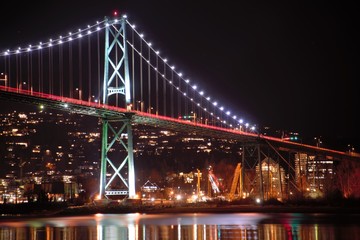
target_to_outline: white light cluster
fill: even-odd
[[[26,52],[30,52],[34,50],[40,50],[46,48],[52,47],[58,45],[68,42],[69,42],[75,39],[78,39],[91,34],[94,32],[99,31],[105,28],[107,24],[102,24],[106,21],[104,20],[100,22],[98,21],[93,25],[86,25],[88,26],[84,29],[80,29],[80,27],[77,32],[71,33],[73,32],[69,32],[67,36],[61,36],[60,34],[59,38],[55,39],[51,39],[51,38],[47,41],[43,42],[39,42],[39,44],[35,45],[30,44],[26,47],[18,47],[17,49],[13,50],[8,49],[4,51],[0,52],[0,56],[7,56],[24,53]]]
[[[177,72],[174,65],[169,65],[167,58],[164,58],[159,55],[160,51],[153,48],[151,43],[146,41],[144,38],[144,34],[139,32],[135,29],[135,25],[126,20],[128,24],[133,30],[149,47],[152,51],[156,53],[156,54],[173,72],[179,76],[181,80],[187,84],[203,98],[214,106],[218,106],[218,102],[214,101],[215,102],[209,102],[213,97],[206,96],[204,91],[199,88],[196,84],[191,85],[190,80],[188,79],[184,79],[183,76],[184,74],[181,72]],[[136,49],[130,42],[128,42],[133,49],[147,62],[148,62],[151,67],[166,80],[171,85],[191,101],[194,102],[194,99],[189,97],[187,93],[180,90],[179,87],[174,85],[172,81],[166,78],[164,74],[159,72],[157,68],[151,64],[149,59],[147,59],[142,55],[140,51]],[[227,116],[232,117],[240,127],[240,130],[244,122],[244,120],[240,118],[238,120],[236,115],[231,116],[231,111],[227,110],[226,113]],[[209,111],[206,107],[201,106],[201,103],[194,103],[206,112],[213,116],[214,116],[214,113]],[[250,124],[246,123],[244,128],[254,131],[256,126],[254,124],[250,129]],[[218,107],[219,110],[224,111],[224,107]],[[226,120],[221,120],[221,122],[226,123]],[[232,124],[228,124],[229,127],[232,127]],[[216,118],[220,120],[219,116]]]

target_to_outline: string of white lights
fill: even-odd
[[[186,98],[193,102],[202,109],[206,112],[212,115],[214,115],[213,113],[208,112],[206,108],[201,106],[200,103],[194,102],[194,99],[189,97],[186,92],[181,91],[179,87],[174,84],[172,80],[166,78],[166,76],[158,70],[155,66],[151,64],[150,59],[146,59],[139,50],[138,50],[128,41],[127,41],[129,44],[135,51],[141,57],[164,79],[174,88],[179,92]],[[178,73],[173,69],[176,67],[168,65],[166,57],[165,59],[160,56],[159,55],[160,52],[159,51],[155,51],[151,46],[152,45],[151,42],[147,42],[143,37],[143,34],[136,33],[141,37],[141,38],[148,46],[165,64],[167,66],[176,74],[180,77],[183,75]],[[181,78],[182,80],[184,79],[182,78]],[[132,27],[134,26],[133,24]]]
[[[173,81],[169,79],[162,73],[152,64],[151,64],[150,60],[145,58],[146,57],[142,55],[138,49],[137,49],[128,41],[127,41],[128,43],[141,58],[148,63],[150,67],[160,75],[163,79],[167,81],[168,85],[169,84],[186,98],[193,102],[200,108],[205,112],[210,114],[210,115],[215,117],[225,124],[226,122],[226,120],[219,119],[221,118],[217,116],[212,112],[208,111],[208,109],[207,108],[202,106],[199,102],[194,101],[194,99],[188,96],[188,94],[180,89],[178,85],[177,87],[173,82]],[[229,127],[231,127],[230,124]]]
[[[160,51],[154,49],[151,42],[147,42],[144,38],[144,34],[141,33],[136,30],[136,25],[132,24],[126,19],[127,24],[133,29],[133,30],[147,45],[164,63],[166,65],[176,74],[180,77],[180,79],[186,83],[187,84],[203,98],[207,101],[211,103],[214,107],[218,107],[219,111],[225,112],[226,115],[230,117],[235,121],[237,121],[237,125],[241,125],[245,122],[242,118],[238,118],[237,115],[229,116],[231,115],[231,111],[230,110],[224,111],[224,107],[219,105],[218,101],[211,102],[211,97],[209,96],[205,97],[204,92],[203,90],[199,91],[198,92],[198,87],[196,84],[192,85],[190,84],[190,80],[188,79],[183,78],[183,73],[179,72],[176,71],[174,65],[171,66],[168,62],[168,59],[161,56],[160,55]],[[134,49],[144,60],[150,62],[150,61],[140,54],[138,50]],[[158,73],[163,77],[164,77],[162,73],[161,73],[152,65],[151,65],[154,70],[155,68]],[[177,88],[171,81],[165,78],[173,87]],[[245,127],[247,128],[251,125],[249,123],[245,123]],[[193,101],[192,99],[182,92],[184,96]],[[255,131],[255,125],[254,125],[250,128]],[[134,48],[134,47],[129,41],[127,42],[131,45],[130,46]],[[201,106],[202,109],[207,109],[205,108]],[[211,114],[211,113],[212,112],[205,111]],[[127,16],[124,17],[127,18]],[[198,104],[200,103],[195,103]]]
[[[68,42],[78,39],[91,34],[94,32],[99,31],[107,27],[107,24],[102,24],[107,20],[102,20],[104,21],[98,21],[93,25],[87,25],[87,27],[83,29],[78,29],[78,31],[74,32],[70,32],[66,35],[62,36],[61,34],[57,39],[51,39],[51,38],[46,42],[39,42],[39,44],[35,45],[30,44],[26,47],[18,47],[17,49],[11,50],[9,49],[0,53],[0,56],[8,56],[29,52],[39,50],[46,48],[48,48]],[[114,20],[115,23],[118,20]]]

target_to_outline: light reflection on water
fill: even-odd
[[[0,220],[0,240],[58,240],[63,239],[72,240],[79,239],[96,240],[119,239],[139,240],[146,239],[152,240],[169,239],[187,239],[192,240],[209,239],[213,240],[228,239],[254,239],[277,240],[300,239],[304,240],[339,239],[360,239],[360,220],[357,215],[349,217],[332,215],[310,214],[272,214],[250,213],[210,214],[99,214],[87,216],[12,219]]]

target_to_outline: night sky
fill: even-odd
[[[249,1],[205,1],[200,4],[198,1],[48,1],[44,3],[29,1],[20,4],[16,1],[11,1],[5,10],[5,6],[0,15],[0,51],[43,41],[80,28],[111,15],[114,10],[127,15],[130,22],[136,25],[139,32],[143,32],[147,41],[151,41],[155,49],[159,49],[163,55],[180,70],[228,109],[253,123],[264,126],[298,132],[302,135],[313,136],[331,136],[336,139],[350,139],[358,142],[360,130],[359,122],[356,117],[360,102],[359,91],[355,84],[359,77],[356,43],[358,44],[356,19],[358,14],[355,5],[338,2],[330,3],[326,1],[281,3],[249,3]]]

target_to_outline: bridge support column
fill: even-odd
[[[99,198],[102,199],[105,195],[106,174],[107,158],[107,142],[108,136],[107,138],[108,128],[108,120],[106,119],[102,119],[103,124],[102,125],[102,131],[101,156],[100,175],[99,194]]]
[[[127,125],[128,145],[128,173],[129,193],[129,198],[134,198],[136,197],[135,182],[135,170],[134,166],[133,147],[133,143],[132,126],[130,121],[126,123]]]
[[[243,190],[246,197],[257,198],[263,200],[262,181],[262,176],[260,172],[261,166],[260,151],[260,147],[259,143],[253,142],[255,143],[247,143],[242,146],[243,150],[242,155],[242,168]]]
[[[127,118],[110,120],[103,118],[102,137],[101,162],[100,177],[100,188],[99,190],[100,198],[108,198],[112,196],[118,196],[122,195],[131,198],[136,198],[135,183],[135,178],[133,150],[133,141],[131,121],[131,114],[126,117]]]

